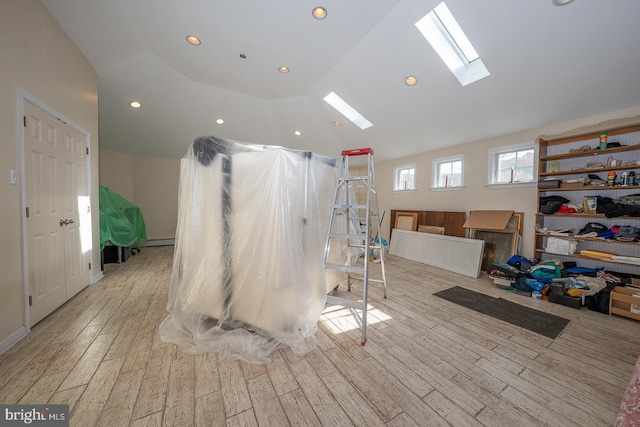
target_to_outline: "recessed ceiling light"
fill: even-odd
[[[300,136],[301,134],[301,132],[297,130],[293,133],[297,136]]]
[[[131,101],[129,104],[131,108],[137,109],[141,108],[142,104],[140,102],[136,101]]]
[[[278,69],[279,72],[283,73],[287,73],[289,72],[289,68],[286,66],[280,66]]]
[[[201,44],[201,40],[197,37],[193,35],[188,35],[186,38],[186,39],[189,43],[193,45],[198,46]]]
[[[336,127],[342,126],[340,125],[342,124],[338,121],[333,121],[332,124]]]
[[[225,123],[224,119],[220,118],[218,118],[217,120],[216,118],[216,123],[219,125],[221,125]]]
[[[313,17],[318,20],[320,20],[325,19],[327,15],[327,10],[323,7],[320,6],[313,8],[312,13]]]
[[[409,86],[413,86],[417,84],[417,80],[416,77],[412,76],[409,76],[405,78],[405,84]]]
[[[574,1],[572,0],[552,0],[552,3],[557,6],[563,6],[568,4]]]

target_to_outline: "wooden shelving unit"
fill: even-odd
[[[610,299],[609,314],[615,314],[634,319],[640,321],[640,313],[632,312],[632,305],[636,306],[640,305],[640,298],[632,296],[635,294],[640,295],[640,289],[634,289],[618,286],[610,293]]]
[[[609,141],[621,142],[621,146],[600,150],[595,148],[599,143],[600,131],[566,138],[539,140],[538,180],[542,181],[551,177],[572,179],[591,174],[600,174],[601,179],[606,179],[607,172],[614,171],[619,175],[623,172],[640,171],[640,125],[615,129],[601,129],[608,132]],[[534,255],[541,259],[558,258],[572,260],[580,265],[591,266],[598,265],[632,274],[640,274],[640,265],[603,260],[581,256],[579,250],[588,249],[624,256],[640,257],[640,243],[584,237],[573,235],[556,235],[549,231],[572,228],[577,232],[589,222],[601,223],[609,228],[615,225],[633,225],[640,228],[640,217],[623,216],[610,218],[601,213],[591,214],[574,213],[570,214],[543,214],[539,212],[536,216],[536,223]],[[555,195],[569,199],[571,204],[582,205],[584,197],[598,195],[615,199],[622,196],[640,193],[640,185],[624,186],[564,186],[558,188],[539,188],[537,201],[539,206],[541,197]],[[578,241],[578,249],[575,254],[555,254],[546,252],[547,240],[551,237]],[[604,167],[594,168],[580,167],[585,164],[579,160],[586,162],[596,161],[602,163]],[[608,166],[612,158],[620,162],[615,166]],[[594,148],[588,151],[579,151],[580,147],[588,146]],[[555,169],[548,172],[547,168],[552,161]],[[640,178],[640,173],[637,172],[636,183]],[[541,228],[548,231],[541,232]]]

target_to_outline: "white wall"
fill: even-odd
[[[100,150],[100,184],[114,191],[139,207],[144,218],[147,232],[147,239],[169,239],[175,237],[177,219],[179,175],[180,159],[170,159],[138,156],[105,150]]]
[[[533,141],[542,135],[552,135],[568,133],[581,133],[604,126],[612,126],[612,123],[601,123],[610,120],[615,121],[618,127],[625,123],[618,123],[617,119],[631,118],[632,123],[638,119],[632,117],[640,114],[640,106],[632,108],[571,121],[494,138],[481,140],[440,150],[427,152],[417,155],[376,164],[376,176],[379,197],[380,211],[387,211],[381,233],[388,239],[390,232],[389,226],[390,210],[395,209],[435,210],[446,211],[463,211],[468,213],[472,210],[512,210],[524,213],[523,237],[521,254],[527,257],[533,257],[535,215],[537,211],[536,187],[494,188],[487,187],[488,175],[488,149]],[[461,190],[443,191],[431,191],[432,159],[464,154],[464,172],[465,188]],[[393,193],[393,167],[412,163],[416,163],[416,192]]]
[[[11,185],[9,181],[10,170],[21,171],[20,125],[18,94],[20,88],[90,133],[92,220],[94,224],[98,224],[98,92],[97,75],[89,63],[49,13],[38,0],[1,0],[0,5],[0,145],[2,152],[0,159],[0,256],[0,343],[6,344],[25,327],[25,307],[23,291],[23,263],[21,187],[22,177],[18,176],[18,185]],[[99,228],[94,225],[92,239],[94,248],[99,248]],[[92,266],[100,266],[100,252],[94,249],[92,256]]]

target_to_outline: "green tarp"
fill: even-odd
[[[146,229],[144,219],[139,208],[118,194],[104,186],[100,185],[99,190],[100,235],[100,249],[103,250],[106,242],[109,241],[116,246],[136,248],[147,243]]]

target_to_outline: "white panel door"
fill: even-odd
[[[90,218],[86,163],[86,137],[66,124],[61,123],[60,130],[63,134],[64,166],[64,184],[61,189],[64,220],[69,222],[63,226],[65,241],[65,254],[66,298],[69,299],[89,284],[89,251],[90,241],[87,241]]]
[[[24,133],[25,184],[28,215],[27,220],[27,269],[30,300],[30,324],[35,325],[89,283],[88,246],[86,242],[83,247],[81,231],[88,226],[88,201],[85,152],[86,138],[69,126],[29,102],[23,102],[26,125]]]

